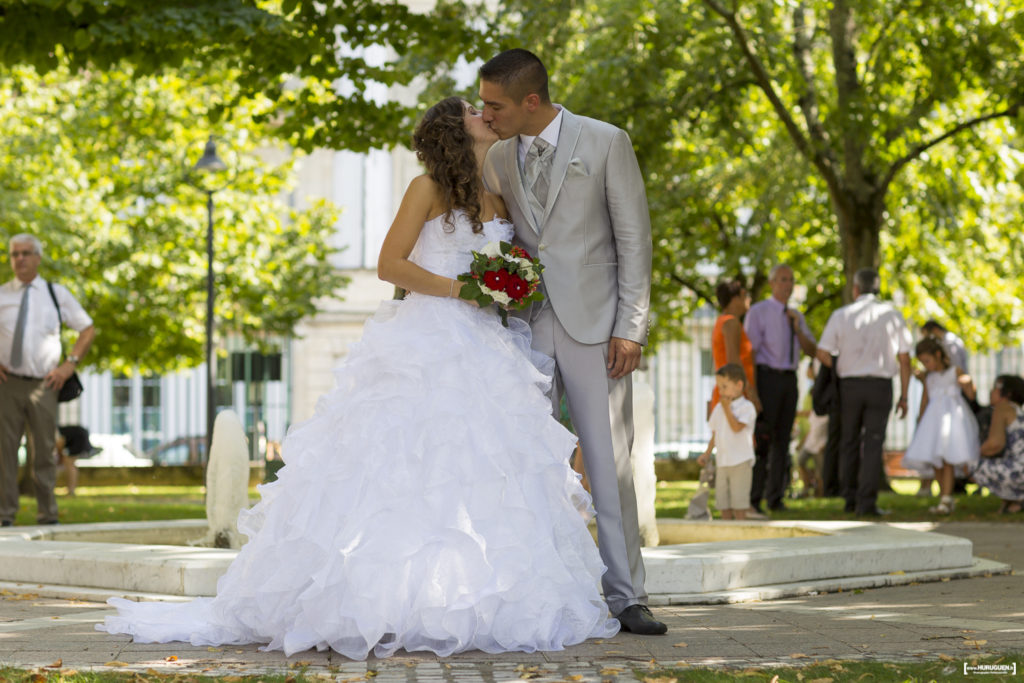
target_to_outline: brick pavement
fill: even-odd
[[[944,656],[960,661],[980,653],[1024,653],[1024,578],[1017,574],[1005,575],[808,596],[766,602],[657,608],[656,613],[671,626],[668,636],[647,638],[624,634],[602,641],[590,641],[562,652],[491,655],[473,652],[442,659],[432,655],[402,653],[388,660],[350,661],[330,652],[304,652],[286,659],[281,653],[260,652],[256,646],[211,648],[174,644],[134,644],[124,637],[93,631],[94,624],[109,612],[103,603],[38,597],[31,586],[0,590],[0,662],[29,668],[44,667],[60,661],[61,669],[105,668],[219,674],[301,671],[342,680],[358,680],[375,671],[375,681],[434,682],[533,680],[633,681],[635,672],[663,666],[759,667],[775,665],[798,665],[825,659],[865,659],[890,661]],[[975,555],[1021,567],[1024,563],[1024,524],[955,523],[941,526],[935,530],[972,539]]]

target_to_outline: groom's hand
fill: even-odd
[[[627,375],[638,368],[643,349],[639,343],[618,337],[611,337],[609,343],[607,368],[611,378],[618,379]]]

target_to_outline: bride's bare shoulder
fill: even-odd
[[[441,188],[427,173],[413,178],[408,187],[404,199],[421,206],[429,206],[428,215],[433,216],[443,210],[443,202]]]

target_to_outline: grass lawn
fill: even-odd
[[[934,520],[955,521],[1024,522],[1024,513],[1005,515],[999,514],[1000,500],[984,491],[984,495],[971,495],[979,488],[972,484],[968,485],[968,495],[957,497],[956,510],[950,515],[934,515],[928,512],[928,508],[937,503],[937,496],[927,497],[914,496],[919,486],[918,480],[893,479],[891,483],[895,493],[881,493],[877,504],[893,513],[883,518],[887,522],[930,521]],[[786,499],[787,512],[771,512],[770,518],[780,520],[829,520],[856,519],[855,515],[843,512],[844,502],[841,498]],[[685,518],[689,502],[697,488],[697,481],[660,481],[658,485],[656,505],[658,517]],[[717,516],[714,506],[714,492],[711,493],[712,512]]]
[[[58,495],[61,523],[75,523],[121,521],[144,521],[168,519],[205,518],[205,486],[131,486],[105,487],[78,487],[76,496]],[[892,480],[896,493],[884,493],[879,496],[879,505],[893,512],[883,520],[897,522],[942,520],[947,521],[978,521],[1019,523],[1024,522],[1024,513],[999,515],[1000,501],[986,492],[982,495],[971,495],[978,487],[968,485],[969,495],[959,496],[955,512],[947,516],[936,516],[928,512],[928,507],[937,503],[936,497],[920,498],[913,495],[919,486],[917,480]],[[781,520],[822,520],[855,519],[854,515],[843,512],[843,500],[836,498],[786,499],[787,511],[771,513],[771,518]],[[697,481],[662,481],[658,483],[656,506],[658,517],[685,518],[689,502],[697,488]],[[23,496],[16,521],[17,525],[33,525],[36,517],[35,498]],[[250,489],[250,501],[259,499],[255,489]],[[714,495],[712,491],[711,504],[714,511]]]
[[[205,486],[137,486],[127,485],[107,487],[78,487],[75,496],[60,495],[62,489],[58,488],[59,520],[63,524],[94,522],[140,521],[172,519],[205,518]],[[22,496],[16,522],[19,526],[35,524],[37,505],[34,497]]]

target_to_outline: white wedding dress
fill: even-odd
[[[113,597],[109,602],[119,610],[97,629],[130,635],[138,642],[186,641],[196,645],[257,643],[290,654],[312,648],[330,648],[352,659],[389,656],[398,650],[429,650],[443,656],[473,648],[487,652],[553,650],[618,632],[597,587],[604,568],[587,527],[592,501],[567,463],[576,441],[552,416],[548,396],[552,360],[531,352],[528,326],[513,318],[505,329],[493,308],[478,309],[460,300],[412,294],[406,300],[385,302],[336,372],[337,387],[319,400],[314,418],[292,427],[283,444],[284,465],[276,481],[260,487],[262,501],[240,515],[238,527],[249,539],[218,584],[216,597],[181,603],[134,602]],[[465,215],[458,211],[453,232],[440,217],[427,221],[410,258],[426,269],[452,278],[468,270],[472,251],[491,241],[510,239],[513,225],[499,218],[484,224],[483,233],[474,234]]]

